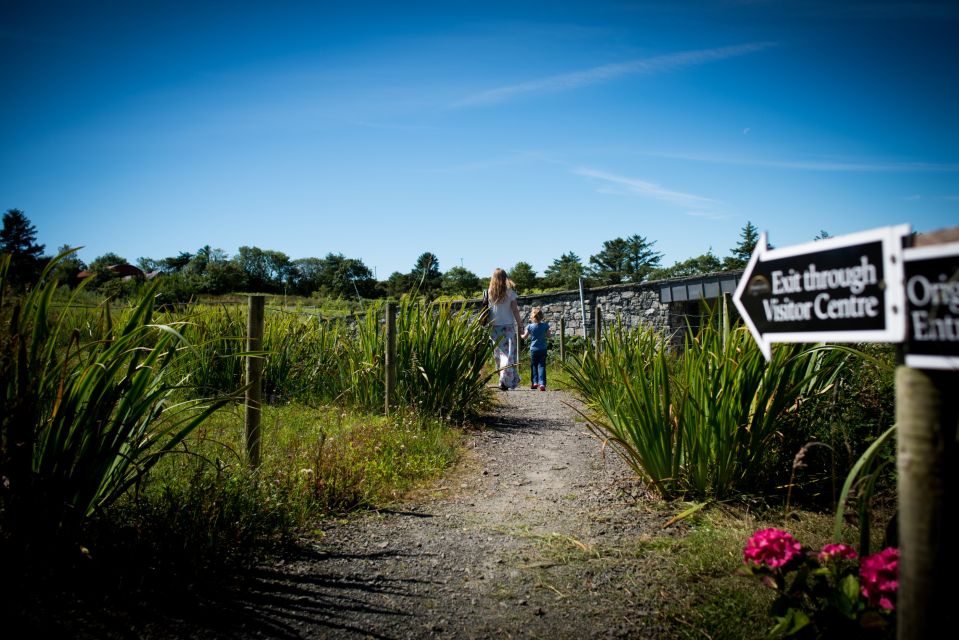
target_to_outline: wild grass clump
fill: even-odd
[[[603,353],[587,352],[566,364],[572,385],[599,414],[591,423],[598,434],[614,445],[632,467],[661,494],[668,497],[724,498],[735,492],[756,489],[777,446],[780,426],[786,415],[798,411],[805,399],[815,397],[828,390],[843,360],[837,352],[794,345],[777,345],[771,362],[767,363],[744,325],[731,326],[724,312],[709,315],[695,336],[687,337],[681,354],[671,353],[665,339],[646,329],[625,330],[618,326],[606,331]]]
[[[263,343],[266,360],[264,376],[264,396],[269,403],[300,402],[316,406],[336,404],[367,412],[383,411],[385,404],[385,343],[382,304],[372,304],[365,313],[348,319],[326,320],[312,314],[273,310],[267,313]],[[483,327],[468,313],[448,303],[426,304],[407,297],[400,303],[397,317],[396,358],[397,392],[394,404],[431,416],[464,419],[476,416],[489,401],[486,385],[490,374],[486,367],[493,349]],[[182,362],[198,394],[235,389],[242,385],[246,327],[245,307],[193,305],[169,317],[182,323],[183,336],[194,346],[195,362]]]
[[[103,307],[97,339],[85,341],[77,327],[65,335],[65,322],[50,310],[58,284],[48,276],[62,255],[48,265],[39,284],[21,298],[6,298],[7,257],[0,265],[0,312],[5,327],[0,340],[0,471],[4,483],[0,496],[0,538],[18,560],[29,561],[63,548],[77,547],[82,526],[121,497],[163,457],[226,401],[182,400],[180,390],[186,381],[174,374],[176,361],[189,349],[174,325],[153,323],[153,298],[149,293],[116,324],[108,308]]]
[[[354,322],[319,322],[314,315],[283,313],[268,318],[265,341],[268,403],[262,412],[262,466],[252,470],[246,460],[241,404],[237,403],[245,354],[245,308],[228,306],[155,309],[153,288],[136,304],[90,306],[62,296],[52,278],[17,299],[6,295],[5,266],[0,266],[0,436],[0,555],[11,576],[38,576],[33,585],[77,579],[76,589],[93,571],[108,590],[117,585],[139,586],[173,576],[199,579],[206,570],[253,561],[271,541],[285,539],[316,525],[326,515],[388,504],[425,480],[436,476],[459,455],[460,432],[449,425],[474,413],[485,402],[484,366],[491,348],[481,327],[448,307],[401,306],[398,401],[389,418],[383,416],[383,344],[379,308]]]
[[[486,328],[465,310],[458,310],[448,303],[423,304],[411,298],[405,298],[400,304],[397,319],[397,383],[400,396],[406,405],[429,415],[461,419],[475,416],[489,401],[487,383],[492,375],[487,366],[492,356],[492,345]]]
[[[155,567],[160,579],[196,576],[225,567],[252,564],[275,542],[288,541],[321,525],[323,518],[356,509],[387,506],[420,484],[439,475],[460,455],[460,434],[441,421],[421,418],[409,413],[387,418],[360,414],[335,407],[316,408],[294,404],[264,408],[262,427],[262,465],[254,470],[247,465],[244,454],[242,412],[225,407],[180,443],[174,455],[167,456],[90,531],[101,532],[100,541],[114,558],[138,558],[136,567]]]

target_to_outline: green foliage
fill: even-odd
[[[175,326],[153,324],[152,290],[118,323],[105,306],[94,340],[84,340],[78,328],[64,336],[64,323],[52,313],[51,302],[59,285],[49,276],[56,263],[56,258],[43,273],[45,280],[21,299],[0,299],[5,327],[0,348],[0,386],[2,390],[0,472],[10,488],[3,492],[2,530],[15,540],[45,541],[51,536],[73,542],[85,520],[112,503],[149,470],[165,452],[169,451],[224,402],[180,401],[178,390],[184,380],[170,376],[174,363],[184,352],[184,341]],[[7,259],[0,268],[0,292],[6,288]]]
[[[835,352],[780,345],[774,349],[772,362],[766,363],[745,326],[730,327],[726,312],[709,314],[695,338],[687,338],[681,355],[671,356],[664,340],[647,329],[627,331],[618,324],[605,332],[603,352],[598,356],[591,350],[565,364],[572,384],[599,413],[591,425],[601,437],[607,438],[642,477],[664,496],[686,495],[719,498],[757,486],[778,436],[778,424],[784,415],[796,410],[803,398],[818,395],[831,384],[841,361]]]
[[[780,449],[787,455],[797,455],[800,459],[795,465],[795,478],[789,481],[790,489],[797,502],[830,509],[844,504],[839,495],[841,478],[849,473],[861,456],[895,421],[894,348],[889,345],[833,345],[828,348],[842,353],[854,365],[841,368],[828,393],[805,399],[797,411],[784,417],[781,433]],[[894,446],[879,448],[875,462],[859,476],[871,483],[878,497],[895,489],[895,457]],[[864,508],[871,499],[865,490],[868,484],[857,482],[848,493],[848,505],[854,512]],[[770,477],[770,484],[783,484],[783,477]]]
[[[574,289],[578,287],[579,279],[585,275],[585,269],[579,257],[574,252],[570,252],[557,259],[544,271],[543,284],[548,287],[553,287],[565,289]]]
[[[0,233],[0,255],[10,255],[7,279],[7,285],[23,286],[36,281],[43,267],[43,261],[42,254],[45,246],[36,244],[36,228],[20,209],[10,209],[3,215],[2,226]]]
[[[676,263],[670,267],[655,270],[650,276],[650,279],[665,279],[701,275],[717,272],[723,270],[723,264],[718,257],[716,257],[710,249],[707,253],[682,261]]]
[[[62,245],[58,250],[59,259],[56,263],[52,271],[52,277],[55,278],[60,286],[75,286],[78,282],[78,274],[87,268],[86,264],[77,256],[74,249],[67,245]]]
[[[278,399],[302,397],[323,407],[286,404],[264,407],[263,465],[255,472],[246,465],[240,413],[222,399],[211,403],[197,398],[242,384],[245,308],[192,306],[155,313],[152,289],[133,307],[86,309],[83,286],[64,299],[48,273],[44,284],[22,299],[0,298],[4,328],[0,351],[1,475],[4,481],[0,507],[0,554],[12,571],[30,571],[42,560],[49,571],[67,556],[53,555],[54,548],[70,551],[66,569],[92,549],[99,565],[113,565],[120,574],[148,570],[200,576],[205,568],[254,559],[253,552],[277,534],[292,533],[319,515],[390,502],[424,479],[434,477],[457,456],[459,437],[444,418],[469,416],[487,401],[485,365],[492,350],[484,329],[449,305],[423,305],[410,300],[401,305],[398,401],[390,419],[344,408],[349,405],[383,411],[382,308],[375,307],[355,324],[278,312],[267,321],[267,393]]]
[[[632,282],[643,282],[659,265],[662,254],[653,250],[654,241],[650,242],[645,237],[635,234],[625,239],[619,238],[604,242],[602,251],[590,257],[591,275],[602,284],[617,284],[625,281]]]
[[[483,288],[480,278],[474,273],[462,267],[453,267],[442,275],[442,289],[445,294],[467,298],[476,296]]]
[[[293,261],[292,290],[302,295],[318,294],[327,297],[355,299],[372,298],[377,295],[376,283],[369,268],[361,260],[348,258],[341,254],[329,253],[324,259],[307,258]]]
[[[283,292],[284,286],[290,283],[293,268],[289,257],[282,252],[270,250],[264,250],[257,247],[241,246],[233,260],[238,267],[244,278],[243,286],[245,291],[260,293],[270,293]]]
[[[430,415],[461,418],[470,417],[488,402],[486,384],[491,374],[485,369],[492,356],[492,345],[486,328],[465,309],[458,310],[448,303],[423,304],[406,297],[400,304],[397,319],[397,381],[399,394],[408,404]]]
[[[217,569],[253,565],[274,542],[308,532],[316,535],[323,517],[359,508],[388,506],[421,483],[437,476],[459,456],[461,435],[441,421],[402,412],[388,419],[331,407],[312,408],[297,404],[263,407],[262,460],[258,471],[250,470],[242,454],[244,445],[241,412],[224,407],[180,443],[176,455],[165,456],[138,485],[136,493],[129,492],[88,526],[89,549],[114,574],[113,584],[148,576],[155,588],[176,588],[209,578]]]
[[[440,271],[438,258],[432,252],[424,252],[417,259],[409,275],[409,281],[412,286],[410,292],[431,299],[435,298],[442,287],[442,275]]]
[[[603,352],[598,358],[590,349],[567,361],[566,368],[572,387],[584,395],[588,403],[604,415],[606,420],[591,420],[591,428],[600,437],[613,444],[638,475],[646,480],[660,495],[675,496],[682,488],[683,443],[678,428],[680,417],[675,412],[683,406],[674,404],[670,379],[672,359],[663,340],[650,330],[625,331],[619,323],[608,333]]]
[[[746,225],[742,228],[738,244],[732,249],[730,254],[723,262],[723,269],[728,270],[739,270],[745,268],[750,258],[759,239],[759,233],[757,227],[747,220]]]
[[[517,293],[521,294],[531,292],[538,284],[538,279],[536,273],[528,262],[519,261],[508,273],[509,279],[513,281]]]
[[[381,323],[384,305],[374,303],[364,314],[328,321],[315,315],[268,308],[263,346],[267,355],[264,376],[264,393],[268,402],[298,401],[314,405],[334,403],[371,412],[384,410],[385,344]],[[475,415],[487,400],[485,365],[489,360],[492,348],[484,330],[466,310],[460,311],[449,303],[424,304],[408,297],[400,303],[397,325],[397,402],[430,415],[464,417]],[[193,305],[168,316],[183,322],[182,331],[193,347],[194,359],[181,361],[182,375],[189,374],[195,392],[203,395],[235,389],[243,384],[246,324],[245,307]]]

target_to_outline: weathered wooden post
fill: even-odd
[[[396,375],[396,306],[394,302],[387,302],[385,309],[385,357],[384,355],[385,377],[384,409],[386,416],[390,415],[391,405],[395,391]]]
[[[959,460],[957,453],[957,431],[959,412],[954,398],[959,385],[959,372],[922,370],[901,366],[896,371],[897,461],[899,497],[899,521],[900,573],[897,597],[897,637],[901,639],[919,639],[935,637],[957,621],[951,589],[959,566],[958,555],[951,547],[951,529],[947,526],[959,495],[956,470]]]
[[[559,355],[560,361],[565,361],[565,316],[561,316],[559,323]]]
[[[602,327],[602,314],[600,306],[598,304],[594,306],[594,344],[595,354],[598,358],[601,353]]]
[[[246,358],[246,376],[245,411],[246,445],[249,465],[254,469],[260,466],[260,446],[261,438],[260,429],[262,402],[262,382],[265,360],[262,355],[251,355]],[[249,301],[246,351],[250,353],[263,351],[265,297],[261,295],[250,295]]]
[[[900,556],[897,602],[897,638],[909,640],[935,637],[959,622],[952,598],[952,587],[959,569],[959,555],[952,548],[951,513],[959,498],[959,404],[955,400],[959,382],[959,269],[959,227],[917,236],[913,246],[904,251],[907,301],[909,305],[905,362],[896,371],[897,464],[899,497],[898,528]]]

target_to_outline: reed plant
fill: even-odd
[[[843,361],[841,354],[832,350],[793,344],[775,346],[770,362],[765,361],[748,329],[741,324],[730,327],[726,310],[707,314],[700,331],[693,338],[687,338],[676,376],[688,407],[683,425],[686,459],[684,466],[687,487],[696,495],[724,498],[734,491],[753,488],[776,443],[777,433],[787,413],[798,411],[804,399],[817,396],[830,388]]]
[[[297,401],[317,406],[331,403],[369,412],[383,411],[385,386],[385,341],[382,323],[384,305],[376,303],[367,308],[366,313],[347,319],[326,320],[310,314],[273,310],[267,314],[263,346],[266,357],[263,394],[270,403]],[[400,302],[397,318],[397,403],[431,415],[464,418],[477,414],[489,399],[485,387],[490,374],[485,367],[493,350],[483,327],[468,313],[448,303],[425,304],[410,297]],[[194,347],[195,362],[181,361],[183,375],[189,373],[197,393],[224,392],[242,385],[245,324],[242,307],[195,305],[177,314],[185,337]]]
[[[152,289],[116,324],[108,307],[103,307],[99,324],[102,333],[86,341],[77,327],[64,337],[64,323],[50,309],[58,284],[49,275],[56,264],[71,252],[65,252],[49,263],[38,284],[21,298],[7,298],[7,257],[0,265],[0,308],[5,327],[0,342],[0,429],[0,475],[4,480],[0,526],[5,537],[17,547],[44,549],[51,543],[74,543],[83,524],[95,513],[108,507],[148,472],[151,467],[226,401],[183,400],[179,392],[188,381],[173,374],[173,363],[189,349],[175,325],[153,323]]]
[[[572,385],[597,413],[590,423],[596,433],[613,444],[635,470],[661,494],[671,497],[682,495],[704,498],[723,498],[734,492],[754,487],[775,446],[778,425],[787,413],[797,411],[804,398],[818,395],[830,386],[843,360],[839,352],[796,345],[776,345],[772,361],[767,364],[744,325],[731,325],[725,309],[709,312],[695,336],[687,335],[682,352],[671,354],[666,339],[645,328],[626,330],[618,323],[605,332],[603,353],[587,352],[568,361],[566,368]]]
[[[663,495],[675,495],[682,487],[683,442],[680,429],[684,404],[674,399],[675,387],[672,382],[673,355],[668,351],[666,341],[649,328],[627,330],[618,321],[608,332],[600,356],[593,350],[586,350],[562,363],[571,387],[579,393],[597,414],[588,421],[594,433],[617,450],[637,474]]]
[[[487,366],[492,356],[493,347],[486,328],[465,309],[459,309],[447,302],[426,304],[407,296],[400,302],[397,319],[397,380],[400,397],[410,406],[429,415],[461,419],[475,416],[489,401],[487,383],[493,374]]]

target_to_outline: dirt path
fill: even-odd
[[[624,464],[615,455],[604,456],[598,440],[588,434],[564,392],[520,390],[497,394],[502,406],[489,418],[487,428],[474,436],[464,463],[432,491],[395,510],[359,515],[332,525],[306,550],[257,571],[228,602],[209,600],[198,604],[214,622],[198,630],[191,622],[188,636],[198,638],[550,638],[669,637],[655,609],[662,595],[643,576],[657,571],[642,554],[643,543],[664,535],[662,528],[667,516],[648,501]],[[148,638],[188,632],[172,623]]]

